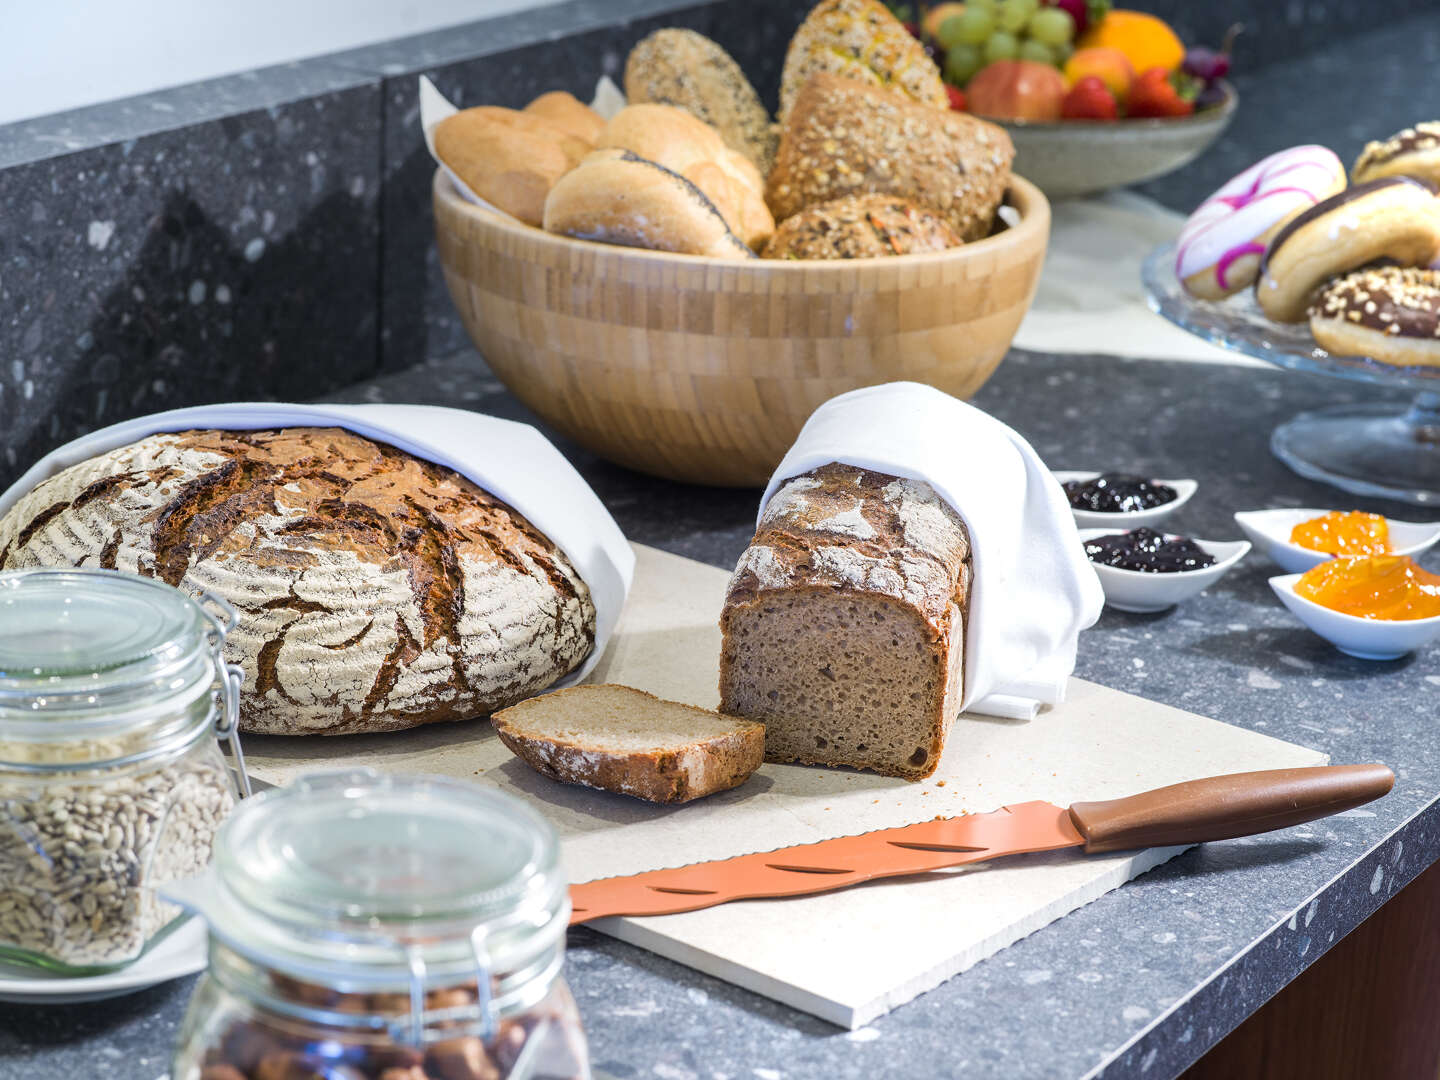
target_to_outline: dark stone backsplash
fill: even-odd
[[[735,56],[773,107],[787,40],[812,0],[573,0],[533,11],[0,127],[0,484],[7,483],[47,449],[96,427],[145,412],[214,400],[308,398],[454,350],[466,342],[435,261],[430,204],[431,163],[420,136],[415,76],[425,73],[456,103],[521,105],[544,90],[563,88],[587,98],[602,70],[618,79],[630,45],[655,27],[682,24],[712,36]],[[1236,54],[1241,76],[1273,61],[1296,65],[1296,94],[1324,73],[1307,69],[1302,54],[1327,40],[1428,9],[1420,0],[1349,3],[1148,0],[1143,6],[1170,18],[1188,40],[1217,41],[1234,20],[1248,24]],[[1189,184],[1146,189],[1172,203],[1213,186],[1210,169],[1192,169]],[[1270,123],[1283,102],[1257,102],[1236,124]],[[1212,156],[1226,176],[1233,170],[1223,142]],[[1425,116],[1440,113],[1436,102],[1414,102]]]

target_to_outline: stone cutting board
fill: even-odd
[[[549,781],[512,757],[485,722],[431,726],[397,734],[327,738],[246,737],[247,764],[253,777],[280,785],[309,770],[359,765],[478,778],[532,804],[556,826],[571,879],[582,881],[781,847],[1040,798],[1064,805],[1080,799],[1102,799],[1218,773],[1325,763],[1321,753],[1074,679],[1066,702],[1026,723],[965,715],[957,722],[935,776],[919,784],[842,770],[767,764],[739,789],[673,809]],[[773,901],[747,901],[680,915],[598,921],[597,929],[845,1027],[858,1027],[944,981],[1042,926],[1177,854],[1180,847],[1100,856],[1065,853],[1019,856],[919,878],[875,883],[828,895]],[[637,544],[636,581],[616,635],[592,679],[624,683],[708,708],[718,704],[718,618],[728,572]]]

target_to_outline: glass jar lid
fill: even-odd
[[[16,744],[45,744],[120,736],[166,723],[193,724],[187,708],[215,688],[219,645],[227,628],[186,594],[160,581],[125,573],[99,570],[25,570],[0,574],[0,759],[8,759]]]
[[[370,769],[316,774],[245,801],[219,833],[210,885],[179,898],[204,913],[215,937],[261,964],[338,987],[405,987],[416,982],[473,980],[480,971],[497,974],[521,969],[555,947],[568,921],[569,901],[553,828],[518,800],[474,783],[439,777],[382,775]]]

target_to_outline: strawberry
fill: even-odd
[[[1078,80],[1061,101],[1061,116],[1067,119],[1111,120],[1117,119],[1118,109],[1115,96],[1098,76],[1085,76]]]
[[[957,111],[965,111],[967,106],[967,101],[965,93],[962,89],[952,84],[946,83],[945,88],[948,96],[951,109]]]
[[[1162,67],[1153,67],[1140,74],[1132,84],[1127,105],[1127,114],[1134,118],[1179,117],[1194,113],[1195,80],[1178,72],[1173,74]]]

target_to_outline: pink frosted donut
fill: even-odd
[[[1346,170],[1331,150],[1317,145],[1305,145],[1274,153],[1233,178],[1200,205],[1185,223],[1178,240],[1176,273],[1188,291],[1205,299],[1219,300],[1253,284],[1269,239],[1292,217],[1346,187]]]

